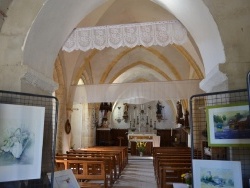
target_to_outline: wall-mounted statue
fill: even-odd
[[[184,125],[186,128],[189,127],[189,120],[188,116],[189,118],[189,113],[187,109],[185,110],[184,119]]]
[[[100,110],[102,114],[102,118],[101,127],[108,127],[108,114],[109,110],[111,113],[112,109],[112,103],[108,103],[104,102],[106,103],[101,103],[100,106],[99,110]]]
[[[128,120],[128,113],[129,105],[126,103],[124,103],[124,109],[123,118],[126,123]]]
[[[184,125],[184,120],[183,116],[182,107],[181,101],[177,101],[177,107],[176,105],[177,110],[176,123],[179,124]]]
[[[158,102],[156,106],[157,110],[156,112],[156,116],[159,123],[160,122],[162,118],[162,110],[164,107],[164,105],[163,107],[159,101]]]

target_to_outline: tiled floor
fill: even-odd
[[[118,180],[114,183],[113,188],[155,188],[157,187],[154,174],[153,163],[152,158],[146,157],[130,157],[128,163],[126,167],[121,174],[121,175]]]

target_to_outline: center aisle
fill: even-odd
[[[113,188],[157,188],[154,172],[153,165],[153,160],[151,159],[147,159],[143,157],[141,158],[136,159],[138,158],[129,158],[128,163],[125,168],[122,172],[121,175],[118,180],[114,183]]]

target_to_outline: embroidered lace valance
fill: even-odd
[[[170,21],[152,22],[141,23],[127,24],[118,25],[102,26],[95,27],[79,28],[75,29],[67,40],[62,49],[65,51],[70,52],[74,50],[79,50],[86,51],[90,49],[96,49],[101,50],[107,47],[111,47],[115,49],[126,46],[127,47],[132,48],[138,45],[142,45],[148,47],[154,45],[166,46],[169,44],[183,44],[187,39],[187,32],[180,22],[175,20]]]

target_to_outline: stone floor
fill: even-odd
[[[157,184],[156,184],[153,166],[153,157],[145,156],[139,157],[141,156],[130,156],[129,154],[129,158],[128,163],[125,168],[122,172],[119,178],[115,182],[112,187],[113,188],[157,188]],[[90,183],[96,183],[100,184],[97,180],[97,182],[90,181]],[[100,187],[103,187],[103,183],[102,186]]]
[[[120,178],[114,183],[113,188],[155,188],[157,187],[154,174],[153,163],[152,157],[129,157],[129,159],[128,163],[126,167],[122,172]]]

